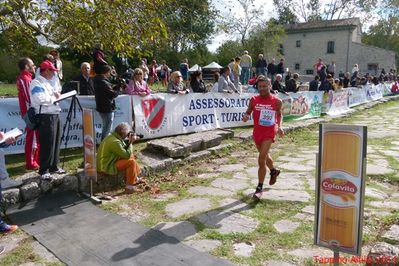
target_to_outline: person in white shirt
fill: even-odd
[[[60,92],[55,89],[51,84],[51,80],[57,70],[51,61],[45,60],[40,65],[40,75],[35,78],[31,83],[29,89],[31,102],[31,106],[35,108],[36,113],[39,114],[40,120],[38,128],[39,132],[39,141],[40,145],[39,158],[40,164],[39,173],[42,179],[52,179],[51,173],[63,174],[65,171],[58,167],[61,136],[61,129],[59,116],[61,109],[56,101],[60,96]]]
[[[238,93],[238,91],[233,82],[232,83],[229,77],[230,73],[230,68],[228,67],[224,67],[218,81],[218,92],[233,93],[235,92]]]

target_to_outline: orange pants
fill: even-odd
[[[118,171],[122,171],[125,170],[126,185],[135,185],[137,180],[137,176],[141,173],[140,167],[139,166],[135,160],[134,157],[132,157],[128,159],[120,159],[116,161],[115,165]]]

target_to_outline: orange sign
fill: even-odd
[[[83,109],[83,136],[84,158],[84,168],[85,176],[93,178],[96,182],[97,177],[96,164],[96,153],[95,132],[94,128],[93,109]]]
[[[315,229],[315,244],[335,250],[357,255],[360,255],[361,251],[363,216],[363,207],[364,201],[366,149],[367,133],[367,128],[363,126],[320,124],[320,142],[318,164],[317,188]]]

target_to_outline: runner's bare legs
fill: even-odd
[[[265,179],[266,173],[267,172],[266,165],[270,168],[268,169],[274,169],[269,167],[274,165],[273,164],[273,163],[270,156],[269,155],[269,151],[271,147],[272,141],[273,140],[264,140],[260,146],[256,146],[259,152],[258,163],[259,168],[258,169],[258,183],[263,185]]]

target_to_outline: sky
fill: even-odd
[[[228,8],[231,7],[233,12],[238,16],[241,9],[239,4],[234,0],[211,0],[212,4],[221,12],[221,15],[228,15]],[[232,40],[236,39],[236,36],[230,36],[224,33],[220,33],[215,35],[208,47],[209,51],[215,52],[218,47],[223,43],[228,40]],[[273,9],[272,0],[255,0],[255,6],[263,9],[264,14],[264,18],[269,18],[276,15],[273,13]]]

